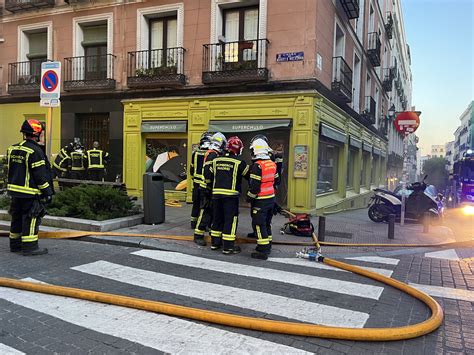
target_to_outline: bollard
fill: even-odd
[[[318,230],[318,240],[320,241],[324,241],[325,239],[325,229],[326,217],[322,216],[319,217]]]
[[[395,214],[389,214],[388,221],[388,239],[394,239],[395,225]]]
[[[423,233],[428,233],[429,231],[430,218],[430,214],[429,212],[425,212],[423,215]]]

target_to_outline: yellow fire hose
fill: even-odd
[[[275,321],[235,315],[221,312],[217,312],[118,295],[73,288],[40,284],[5,278],[0,278],[0,286],[20,289],[24,290],[80,299],[159,313],[177,317],[181,317],[205,322],[258,331],[291,335],[359,341],[391,341],[415,338],[429,333],[437,329],[443,321],[443,312],[439,304],[429,295],[406,284],[374,272],[369,271],[356,266],[331,259],[321,257],[319,261],[331,266],[355,273],[386,284],[408,294],[424,303],[431,311],[430,318],[420,323],[403,327],[389,328],[355,328],[333,327],[301,323]],[[143,237],[148,238],[190,241],[193,237],[179,236],[162,236],[150,234],[146,235],[127,233],[66,232],[42,232],[41,238],[75,238],[90,235],[103,235]],[[313,243],[304,243],[319,247],[327,243],[319,243],[315,234],[313,233]],[[256,241],[250,239],[241,239],[245,243]],[[290,243],[294,245],[302,245],[302,243]],[[331,243],[332,247],[337,243]],[[280,244],[290,244],[281,242]]]

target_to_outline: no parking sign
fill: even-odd
[[[51,107],[55,107],[59,106],[60,93],[61,73],[61,62],[55,61],[50,62],[43,62],[41,66],[42,72],[41,78],[40,101],[41,106]]]

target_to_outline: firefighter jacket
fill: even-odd
[[[204,159],[206,154],[206,150],[199,149],[194,152],[193,152],[191,160],[190,169],[190,174],[194,183],[200,185],[204,180]]]
[[[62,148],[57,156],[53,162],[53,166],[57,169],[64,172],[67,172],[71,165],[71,157],[69,153],[67,152],[65,148]]]
[[[264,199],[273,198],[275,195],[275,182],[279,180],[276,163],[269,159],[264,160],[258,160],[254,162],[250,169],[249,182],[249,190],[247,196],[252,199]]]
[[[85,169],[85,163],[86,159],[84,153],[81,151],[73,151],[71,154],[71,171],[84,171]]]
[[[88,150],[86,153],[87,163],[88,169],[98,169],[102,170],[105,169],[105,164],[107,164],[110,158],[109,153],[98,149],[93,148],[93,149]]]
[[[42,149],[37,143],[32,140],[26,140],[22,142],[9,147],[7,153],[8,172],[7,191],[11,196],[21,198],[33,198],[37,196],[48,196],[54,194],[53,185],[49,168],[49,163]]]
[[[212,176],[209,171],[212,161],[219,156],[218,152],[212,149],[208,149],[210,150],[207,150],[204,156],[204,164],[203,169],[204,175],[204,179],[201,183],[201,188],[208,190],[210,190],[212,186],[212,180],[210,180]]]
[[[249,169],[248,165],[243,161],[241,157],[227,152],[224,156],[218,157],[212,160],[208,170],[209,176],[208,180],[212,181],[212,198],[236,197],[240,196],[241,191],[242,177],[246,175]]]

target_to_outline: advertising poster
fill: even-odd
[[[297,178],[307,178],[308,176],[308,146],[306,145],[298,145],[294,146],[294,177]]]

